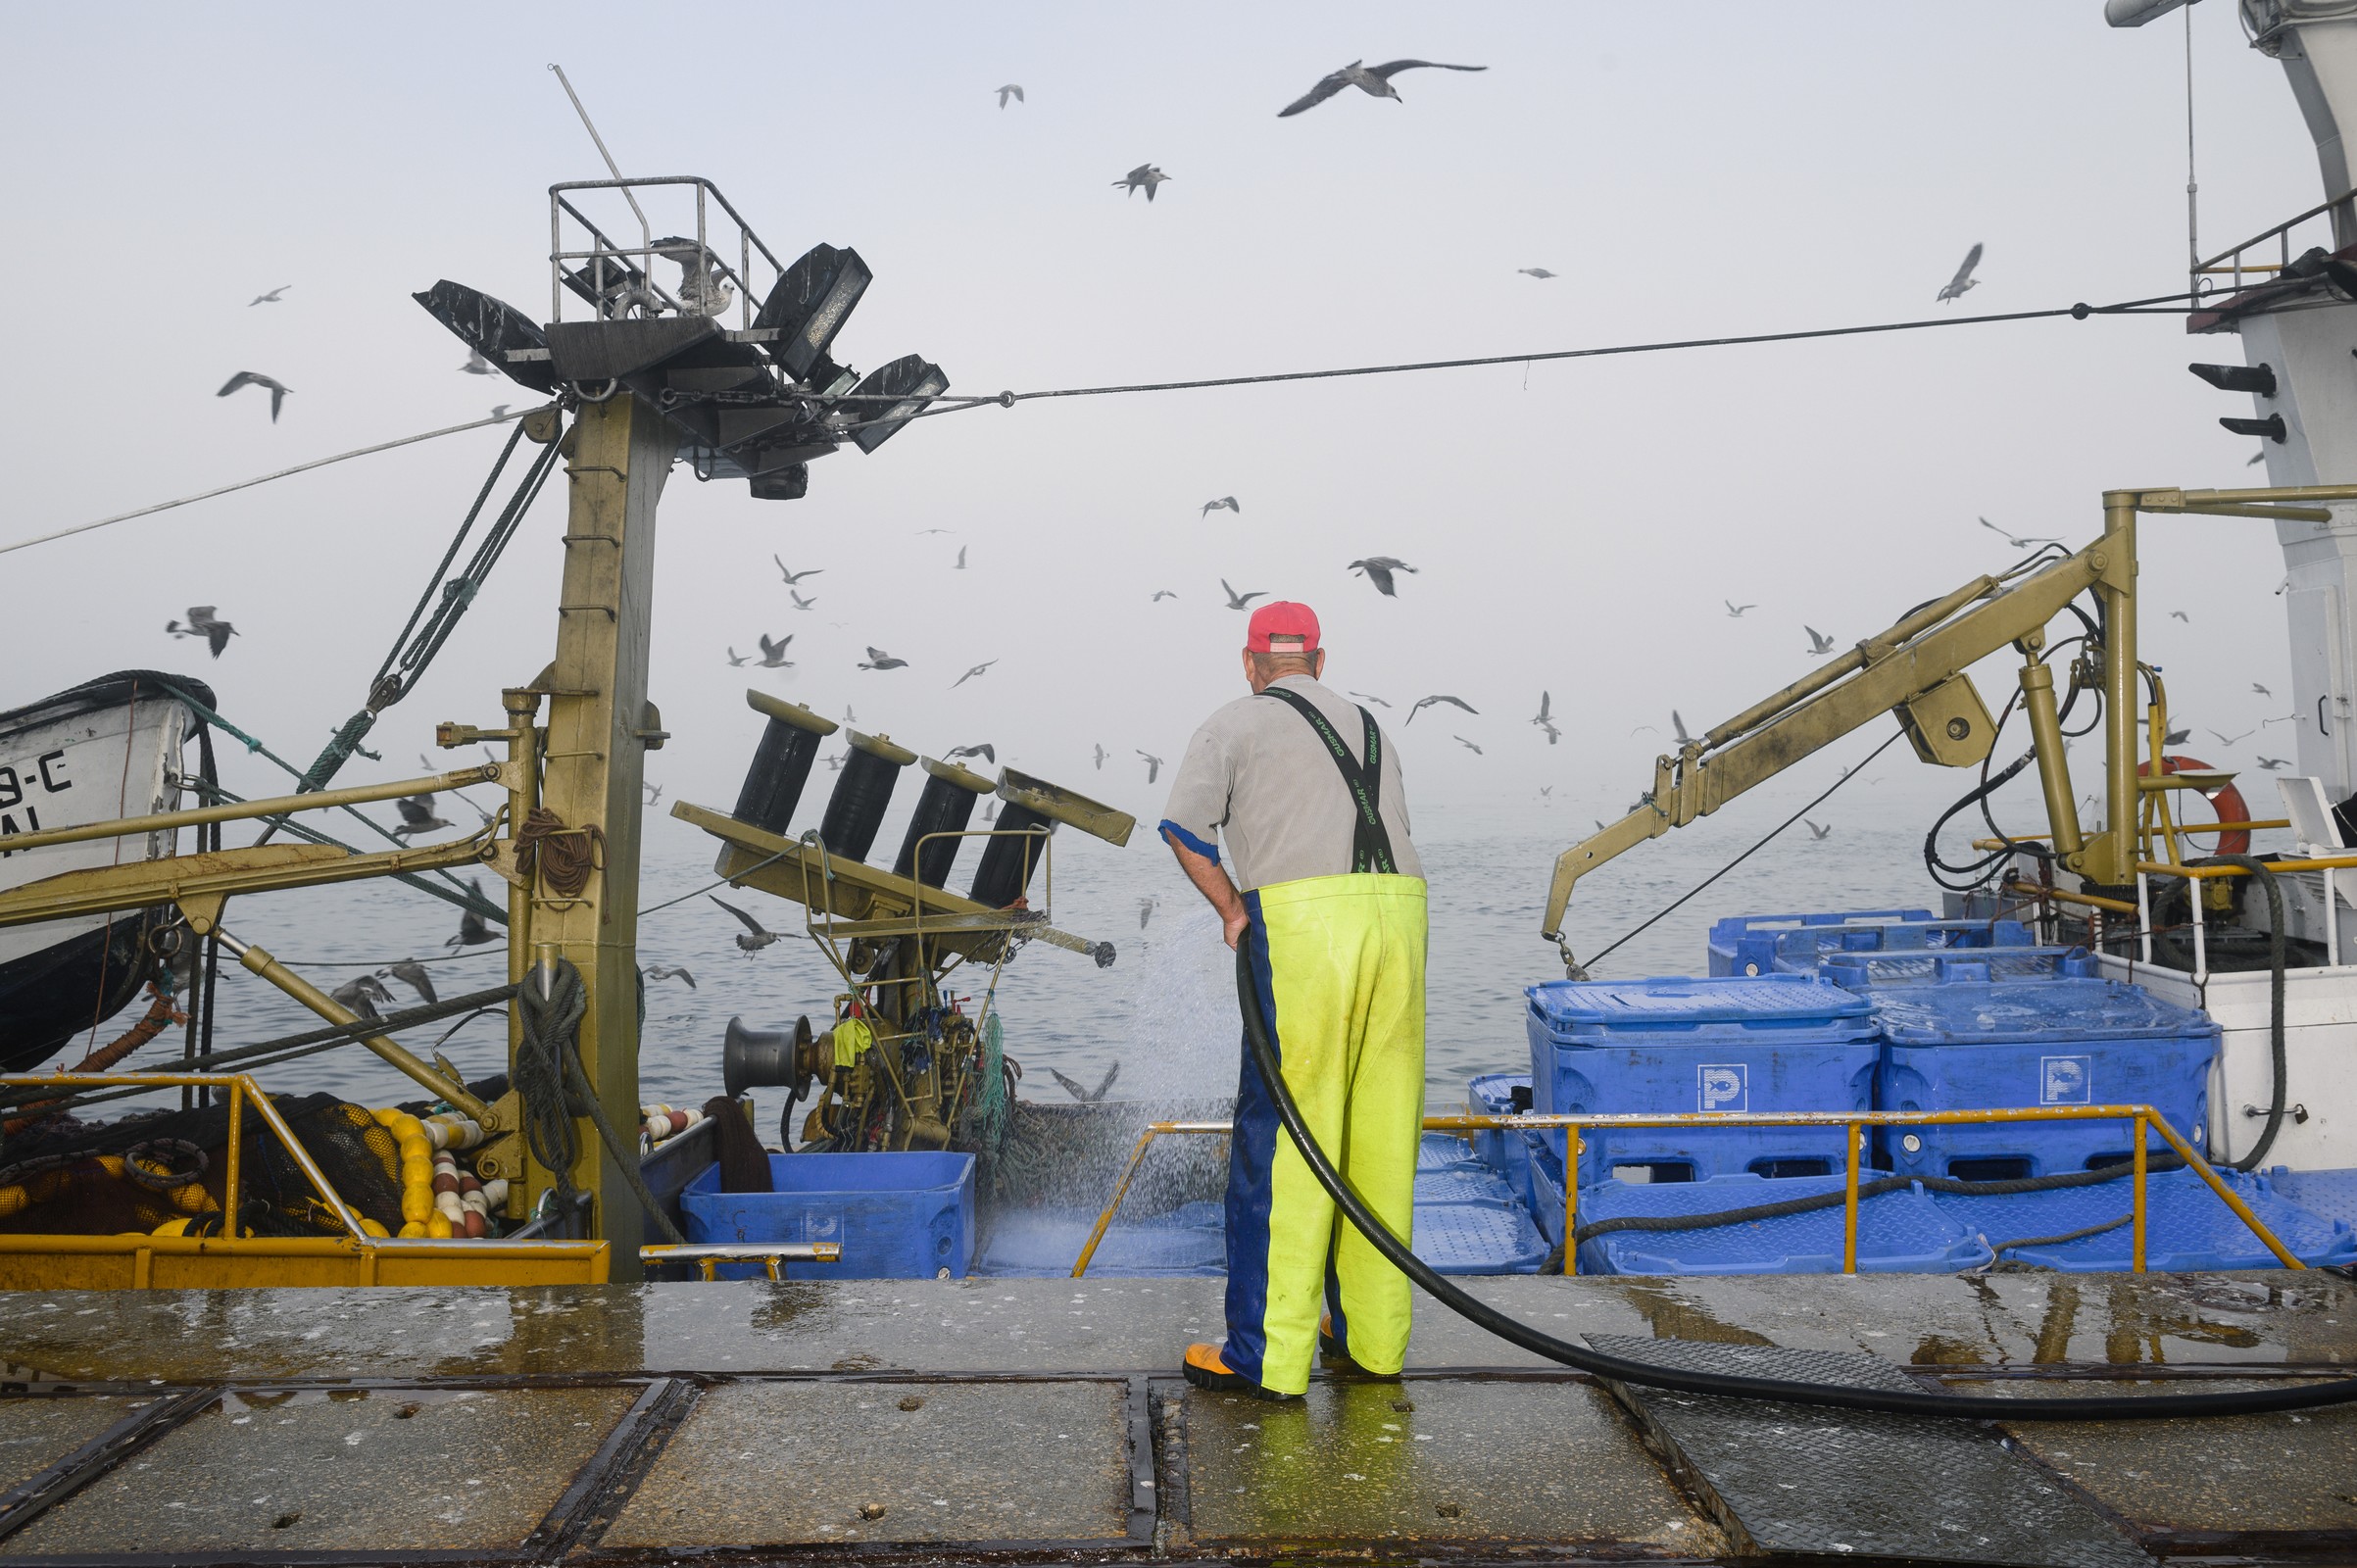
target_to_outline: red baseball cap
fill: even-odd
[[[1319,649],[1320,626],[1315,613],[1305,605],[1286,600],[1263,605],[1252,612],[1248,630],[1247,650],[1255,653],[1271,653],[1273,638],[1300,639],[1302,654]]]

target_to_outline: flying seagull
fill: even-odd
[[[798,572],[785,567],[781,559],[773,553],[773,560],[783,575],[785,583],[791,586],[811,575],[820,574],[825,568],[810,568]]]
[[[1009,83],[996,89],[999,101],[999,106],[1002,111],[1007,107],[1010,98],[1017,102],[1026,102],[1022,85]]]
[[[642,977],[651,983],[673,979],[683,981],[692,989],[699,989],[695,978],[686,968],[650,965],[641,970]]]
[[[1396,558],[1380,556],[1353,561],[1347,569],[1366,576],[1384,597],[1396,597],[1395,572],[1403,571],[1415,574],[1418,569]]]
[[[955,682],[952,689],[962,685],[966,681],[983,674],[999,661],[995,659],[971,667]]]
[[[2272,697],[2271,691],[2262,684],[2253,682],[2251,688],[2253,693],[2266,697]],[[196,615],[196,611],[191,612],[192,618]]]
[[[331,991],[330,999],[361,1018],[374,1019],[380,1016],[375,1004],[392,1002],[391,994],[374,975],[365,974]]]
[[[1156,603],[1166,598],[1174,599],[1180,597],[1172,590],[1157,590],[1152,596],[1150,603]]]
[[[814,596],[806,598],[789,587],[789,596],[795,609],[799,611],[808,611],[814,608],[815,601]]]
[[[1459,697],[1437,694],[1420,698],[1411,707],[1406,723],[1411,724],[1417,712],[1430,706],[1443,703],[1450,704],[1478,716],[1478,710]]]
[[[1143,187],[1151,203],[1154,199],[1156,186],[1172,177],[1166,174],[1151,164],[1142,164],[1122,178],[1111,182],[1114,186],[1125,187],[1125,193],[1132,193]]]
[[[2049,538],[2013,536],[2008,531],[1990,522],[1985,516],[1978,519],[1982,526],[1999,534],[2014,548],[2027,549],[2043,544],[2058,544],[2060,540]]]
[[[2172,746],[2182,744],[2189,738],[2191,728],[2187,728],[2171,730],[2167,731],[2164,738],[2164,744]]]
[[[1266,596],[1266,591],[1253,591],[1240,595],[1224,579],[1220,579],[1222,588],[1226,591],[1228,598],[1227,608],[1238,611],[1248,610],[1252,600]]]
[[[2265,461],[2267,454],[2265,448],[2261,448],[2250,458],[2246,460],[2245,466],[2256,466]]]
[[[217,393],[217,397],[226,397],[247,386],[267,387],[270,394],[270,416],[273,423],[277,421],[284,397],[291,395],[291,390],[273,378],[258,372],[242,370],[231,377]]]
[[[646,807],[652,808],[660,803],[664,788],[662,784],[646,783],[642,782],[642,787],[647,793]]]
[[[745,665],[749,660],[749,656],[738,655],[731,644],[727,649],[727,662],[730,667],[737,667]]]
[[[490,417],[497,419],[506,417],[511,405],[504,403],[493,406],[490,412]]]
[[[714,897],[710,900],[737,918],[748,929],[734,937],[735,944],[749,956],[777,941],[777,935],[764,929],[757,919],[748,912]]]
[[[1982,261],[1985,246],[1977,241],[1968,252],[1963,262],[1950,281],[1941,288],[1937,296],[1938,302],[1946,303],[1960,298],[1980,281],[1971,275]]]
[[[467,360],[458,368],[460,372],[477,375],[490,375],[500,373],[495,367],[482,355],[478,349],[470,348]]]
[[[1135,753],[1144,760],[1148,766],[1148,783],[1151,785],[1157,781],[1159,768],[1162,763],[1162,760],[1140,749]]]
[[[1830,824],[1821,826],[1804,817],[1803,821],[1805,826],[1809,829],[1813,841],[1821,841],[1829,837],[1833,829]]]
[[[1478,755],[1486,755],[1480,746],[1461,736],[1452,736],[1459,744],[1473,751]]]
[[[2189,616],[2185,611],[2171,611],[2168,617],[2189,624]]]
[[[1288,118],[1301,113],[1334,96],[1347,87],[1354,86],[1371,96],[1401,101],[1390,78],[1400,72],[1413,69],[1443,69],[1459,72],[1485,72],[1487,67],[1455,65],[1403,58],[1366,69],[1361,61],[1354,61],[1323,77],[1304,95],[1278,113],[1278,118]]]
[[[1804,624],[1804,629],[1810,640],[1811,645],[1809,652],[1812,657],[1821,657],[1831,652],[1835,646],[1833,639]]]
[[[489,928],[478,909],[463,906],[461,926],[458,934],[446,941],[445,948],[458,948],[489,944],[499,939]],[[476,881],[469,879],[468,891],[471,898],[479,901],[483,897]]]
[[[944,754],[945,760],[953,760],[978,756],[991,762],[996,763],[995,746],[990,743],[981,743],[973,745],[952,748]]]
[[[1672,714],[1674,731],[1678,740],[1682,746],[1694,744],[1694,739],[1686,730],[1679,712],[1674,710]]]
[[[1209,501],[1203,504],[1200,510],[1199,516],[1206,516],[1211,510],[1227,510],[1240,515],[1241,509],[1236,497],[1228,496]]]
[[[2289,765],[2289,760],[2261,757],[2256,760],[2259,766],[2265,771],[2274,771]]]
[[[2236,744],[2242,739],[2246,739],[2258,732],[2254,730],[2230,737],[2213,729],[2206,731],[2215,737],[2222,745],[2231,746]]]
[[[1730,618],[1739,618],[1750,609],[1757,608],[1756,604],[1735,605],[1730,599],[1725,602]]]
[[[933,527],[916,531],[916,536],[920,537],[933,535],[952,534],[957,531],[939,527]]]
[[[1091,1091],[1075,1080],[1058,1070],[1050,1068],[1051,1075],[1076,1100],[1085,1102],[1101,1102],[1117,1077],[1120,1065],[1117,1061],[1107,1071],[1095,1090]]]
[[[1560,731],[1550,718],[1550,694],[1543,690],[1541,706],[1537,715],[1528,722],[1545,730],[1550,746],[1558,743]]]
[[[1139,902],[1140,929],[1145,929],[1158,902],[1155,898],[1150,896],[1141,898]]]
[[[224,650],[230,637],[237,634],[233,624],[218,618],[215,606],[195,606],[187,611],[188,622],[185,626],[175,619],[168,620],[167,630],[169,634],[184,637],[200,638],[208,642],[214,658],[218,659]]]
[[[279,303],[284,292],[291,288],[292,284],[280,286],[267,293],[258,296],[249,302],[249,308],[266,303]]]
[[[378,976],[397,979],[415,991],[426,1005],[433,1005],[439,1001],[429,973],[415,958],[406,958],[377,971]]]
[[[869,661],[859,663],[857,667],[863,669],[886,670],[901,667],[907,667],[908,662],[889,655],[877,648],[870,646],[865,649]]]
[[[1394,706],[1386,700],[1372,694],[1350,691],[1347,695],[1356,699],[1388,708]]]
[[[766,634],[759,634],[758,639],[762,655],[758,666],[765,668],[792,667],[792,662],[784,658],[787,647],[793,639],[794,634],[788,634],[780,639],[773,640]]]
[[[438,817],[433,810],[434,796],[430,793],[397,799],[396,805],[403,821],[400,825],[390,830],[393,837],[405,840],[413,834],[450,828],[456,825]]]
[[[1550,270],[1543,268],[1525,268],[1517,270],[1520,274],[1527,275],[1540,279],[1551,279],[1558,275]]]
[[[966,569],[967,564],[966,558],[968,547],[961,545],[955,564],[953,569]]]
[[[1100,742],[1094,745],[1094,756],[1096,770],[1102,770],[1105,760],[1109,755]]]

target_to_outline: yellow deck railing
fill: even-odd
[[[605,1284],[609,1276],[610,1246],[603,1241],[410,1239],[370,1236],[250,1074],[157,1073],[0,1075],[0,1089],[57,1089],[71,1093],[99,1088],[204,1088],[225,1096],[227,1120],[222,1181],[221,1236],[0,1234],[0,1289],[231,1288],[253,1286]],[[236,1234],[243,1185],[244,1118],[250,1111],[270,1132],[345,1232],[335,1236],[265,1237]]]
[[[1843,1212],[1843,1273],[1856,1273],[1862,1130],[1868,1127],[1980,1124],[2050,1120],[2123,1120],[2133,1124],[2132,1271],[2146,1271],[2147,1128],[2157,1133],[2287,1269],[2306,1268],[2161,1113],[2146,1105],[2006,1107],[1931,1111],[1739,1113],[1449,1115],[1426,1116],[1421,1123],[1425,1131],[1567,1131],[1563,1230],[1565,1274],[1577,1273],[1575,1235],[1580,1194],[1578,1171],[1582,1130],[1599,1128],[1813,1126],[1845,1128],[1847,1151]],[[1154,1121],[1144,1130],[1071,1271],[1081,1278],[1108,1229],[1149,1149],[1159,1137],[1231,1133],[1231,1121]]]

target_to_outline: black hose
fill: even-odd
[[[1249,926],[1237,944],[1237,980],[1247,1050],[1284,1126],[1317,1182],[1372,1247],[1418,1287],[1464,1319],[1524,1350],[1600,1378],[1695,1395],[1743,1397],[1897,1415],[1959,1417],[2009,1422],[2156,1419],[2252,1414],[2357,1402],[2357,1377],[2291,1387],[2203,1395],[2009,1397],[1924,1392],[1911,1394],[1776,1379],[1705,1373],[1621,1357],[1565,1342],[1509,1317],[1432,1270],[1377,1217],[1335,1168],[1310,1132],[1286,1083],[1253,983],[1250,944],[1265,939],[1255,926]]]
[[[2284,909],[2277,872],[2265,861],[2251,856],[2221,854],[2190,862],[2194,865],[2225,864],[2243,868],[2262,884],[2268,899],[2270,918],[2272,1097],[2269,1113],[2259,1140],[2245,1155],[2232,1163],[2234,1170],[2255,1171],[2279,1136],[2287,1105],[2286,1003],[2286,949]],[[2198,882],[2188,883],[2188,897],[2197,900],[2202,895]]]

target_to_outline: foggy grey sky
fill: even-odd
[[[1694,4],[797,8],[119,6],[12,9],[0,75],[0,130],[17,153],[9,221],[20,259],[4,403],[10,540],[531,399],[507,381],[455,374],[465,350],[407,297],[445,275],[545,312],[548,183],[603,173],[546,62],[564,63],[626,172],[711,176],[782,257],[821,240],[858,247],[877,275],[836,350],[861,368],[922,350],[966,393],[1554,348],[1920,318],[1973,241],[1989,247],[1967,313],[2164,294],[2184,284],[2183,24],[2109,31],[2095,0],[1983,4]],[[807,501],[770,504],[674,469],[663,515],[653,690],[675,740],[648,765],[667,796],[727,806],[759,729],[740,693],[756,683],[930,753],[987,739],[1020,765],[1154,819],[1138,747],[1174,760],[1203,713],[1234,694],[1243,617],[1221,608],[1217,579],[1310,602],[1326,621],[1334,684],[1385,694],[1416,801],[1632,797],[1676,706],[1697,730],[1807,669],[1803,621],[1847,642],[2014,554],[1973,520],[2084,540],[2107,485],[2245,483],[2251,444],[2213,422],[2245,409],[2182,368],[2240,352],[2160,316],[985,410],[936,419],[815,465]],[[226,713],[306,761],[357,702],[498,447],[485,430],[0,559],[7,707],[121,666],[178,667],[215,683]],[[2145,526],[2145,637],[2184,716],[2235,733],[2267,714],[2249,682],[2284,688],[2278,552],[2264,523],[2157,518]],[[2194,13],[2205,249],[2320,200],[2313,156],[2279,67],[2246,49],[2227,4]],[[497,723],[497,688],[528,679],[551,653],[563,485],[554,486],[426,684],[386,717],[350,780],[406,772],[440,718]],[[1407,56],[1489,65],[1487,74],[1406,74],[1399,106],[1351,93],[1282,122],[1274,112],[1345,61]],[[243,634],[218,663],[161,630],[190,603],[215,603]],[[269,372],[295,390],[275,427],[260,395],[212,396],[235,369]],[[725,668],[761,632],[797,634],[790,672]],[[1414,563],[1394,603],[1343,568],[1370,552]],[[813,612],[792,611],[770,554],[823,572]],[[1484,711],[1396,722],[1430,691],[1459,692]],[[1142,161],[1172,175],[1152,206],[1109,185]],[[890,674],[853,668],[870,642],[912,662]],[[1565,742],[1528,727],[1546,687]],[[2012,686],[2004,660],[1980,681],[1993,709]]]

